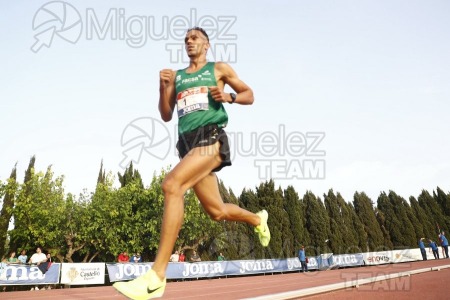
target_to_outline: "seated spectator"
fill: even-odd
[[[125,251],[121,253],[120,253],[118,257],[118,262],[121,263],[127,263],[131,260],[130,259],[126,251]]]
[[[179,257],[179,262],[185,262],[185,255],[183,251],[181,251]]]
[[[26,250],[22,250],[21,253],[18,258],[19,262],[23,264],[26,264],[27,260]]]
[[[47,257],[43,252],[42,254],[42,249],[41,247],[37,247],[36,249],[36,253],[35,253],[30,257],[29,262],[30,264],[35,265],[39,268],[44,275],[48,269]],[[32,287],[31,290],[39,290],[39,289],[36,285],[33,289]]]
[[[29,262],[30,264],[34,264],[39,266],[42,262],[43,263],[47,261],[47,257],[43,252],[42,254],[42,249],[41,247],[37,247],[36,249],[36,253],[35,253],[30,257]]]
[[[201,260],[201,259],[195,250],[194,249],[192,256],[191,254],[190,261],[193,262],[200,262]]]
[[[39,267],[44,274],[45,274],[45,272],[49,269],[53,262],[52,263],[52,258],[50,253],[48,253],[47,256],[47,262],[43,264],[42,263]],[[49,285],[46,285],[43,289],[44,290],[46,289],[49,290],[53,288]],[[44,264],[48,264],[47,265],[44,272],[42,269],[44,269]]]
[[[179,262],[179,255],[178,251],[175,251],[175,253],[171,255],[169,261],[172,262]]]
[[[221,251],[218,256],[218,261],[224,261],[225,259],[225,258],[222,253]]]
[[[11,251],[8,258],[6,260],[5,258],[5,263],[10,264],[18,264],[19,262],[18,258],[16,257],[16,253],[15,251]]]
[[[134,254],[130,259],[130,262],[137,263],[143,262],[142,257],[141,258],[140,253],[138,253]]]

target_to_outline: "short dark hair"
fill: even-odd
[[[199,31],[206,37],[208,42],[209,42],[209,37],[205,30],[203,28],[199,27],[195,26],[197,27],[193,27],[187,30],[187,33],[193,30]]]

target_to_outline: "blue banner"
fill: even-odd
[[[37,266],[8,264],[1,263],[0,268],[0,285],[24,285],[55,284],[59,284],[60,274],[60,269],[61,265],[58,263],[52,263],[50,267],[44,275]]]
[[[364,265],[364,258],[362,253],[357,253],[359,254],[349,254],[337,255],[333,255],[333,263],[334,265],[338,265],[340,267],[349,267],[360,266]]]
[[[166,273],[167,279],[200,278],[240,275],[244,275],[264,273],[272,273],[294,271],[301,270],[301,265],[297,257],[287,259],[246,260],[227,261],[186,263],[187,262],[173,263],[169,263]],[[116,263],[114,264],[106,264],[108,270],[109,278],[111,282],[134,279],[147,272],[151,267],[153,263]],[[313,270],[318,269],[318,261],[316,257],[308,257],[309,261],[308,266],[308,270]]]

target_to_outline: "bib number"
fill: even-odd
[[[195,111],[202,110],[208,110],[209,105],[208,102],[208,86],[202,86],[198,87],[189,88],[177,94],[177,99],[178,117],[180,118],[186,115]]]

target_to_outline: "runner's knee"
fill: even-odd
[[[164,194],[165,197],[170,196],[176,196],[180,194],[180,193],[183,194],[183,191],[181,191],[181,186],[174,177],[169,174],[165,177],[165,178],[162,183],[162,190]]]
[[[227,215],[225,210],[223,209],[216,209],[208,211],[209,214],[211,219],[215,221],[218,221],[227,220]]]

